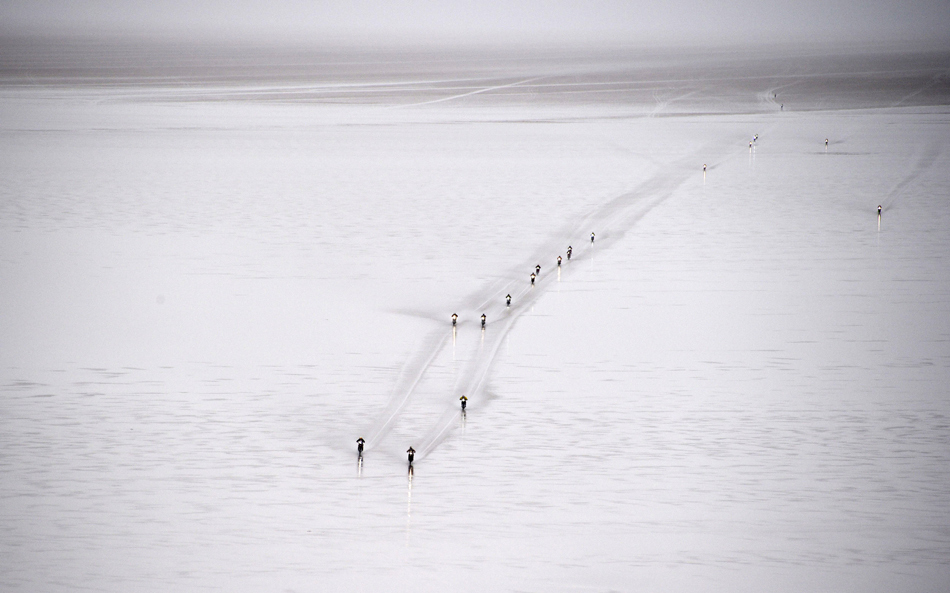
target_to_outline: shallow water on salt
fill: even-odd
[[[19,116],[3,143],[0,382],[0,583],[8,590],[234,589],[371,590],[775,589],[941,590],[950,573],[948,380],[950,376],[950,183],[944,107],[618,119],[612,108],[578,104],[569,119],[535,120],[534,108],[505,105],[497,122],[482,102],[467,111],[448,102],[408,113],[287,104],[86,103],[79,92],[51,98],[46,108],[7,91],[4,109]],[[371,430],[366,460],[358,467],[352,441]],[[44,109],[64,120],[62,128],[36,130]],[[403,451],[411,444],[422,452],[410,481]],[[557,273],[553,260],[569,243],[576,253]],[[472,388],[467,416],[456,413],[460,393]],[[544,268],[534,290],[526,281],[535,260]],[[453,336],[447,319],[454,310],[463,318]],[[484,333],[475,321],[483,309],[491,313]]]

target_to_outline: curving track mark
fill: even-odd
[[[447,336],[440,333],[429,336],[423,343],[430,344],[428,348],[420,349],[414,358],[410,359],[403,368],[392,391],[387,405],[365,432],[367,445],[364,449],[368,451],[375,447],[392,429],[399,414],[408,402],[411,396],[447,340]]]
[[[760,105],[764,106],[769,111],[776,111],[780,110],[782,101],[781,102],[776,100],[776,96],[778,91],[794,86],[800,83],[800,81],[794,81],[781,85],[772,87],[762,92],[757,93],[757,99]]]

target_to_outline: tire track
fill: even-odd
[[[724,152],[723,147],[743,147],[740,136],[720,142],[718,147],[708,146],[663,168],[632,191],[618,196],[563,226],[528,257],[502,277],[463,300],[471,305],[459,311],[475,318],[484,312],[490,321],[488,327],[480,331],[477,344],[465,343],[475,353],[450,386],[438,387],[440,401],[444,397],[443,409],[437,420],[413,439],[417,461],[426,458],[450,435],[461,414],[456,397],[464,393],[469,399],[469,409],[477,408],[484,393],[501,345],[515,324],[556,282],[557,274],[543,270],[533,286],[527,283],[527,276],[537,262],[551,262],[551,268],[557,268],[553,260],[569,244],[577,244],[573,261],[564,260],[561,277],[570,276],[577,259],[594,250],[608,249],[623,238],[644,216],[667,199],[687,180],[699,170],[698,163],[716,154],[725,155],[720,161],[744,153],[740,148]],[[423,380],[433,368],[454,332],[436,331],[423,340],[417,353],[403,370],[386,406],[377,416],[365,433],[369,435],[367,449],[379,446],[399,423],[407,405]],[[513,304],[506,308],[503,298],[507,291],[513,295]],[[596,244],[591,245],[589,238],[591,230],[597,233]]]

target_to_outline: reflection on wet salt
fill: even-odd
[[[405,546],[409,548],[411,527],[412,505],[412,485],[414,469],[411,463],[408,469],[407,492],[406,523],[405,535],[406,539]]]

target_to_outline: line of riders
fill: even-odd
[[[362,462],[364,447],[366,442],[361,436],[357,441],[358,460]],[[537,264],[534,272],[530,274],[530,283],[534,287],[535,281],[540,274],[541,266]],[[409,467],[412,467],[416,451],[411,446],[407,451]],[[466,411],[468,398],[464,395],[460,396],[461,412],[464,417]],[[571,260],[573,252],[573,248],[569,245],[566,252],[567,259]],[[457,326],[458,315],[454,312],[451,317],[453,327]],[[481,314],[481,328],[485,329],[487,319],[485,314]],[[511,294],[507,294],[505,298],[506,300],[506,307],[510,307],[512,298]],[[562,266],[562,257],[558,256],[556,260],[558,268]],[[590,242],[592,246],[595,241],[595,234],[593,231],[590,236]]]
[[[358,449],[358,457],[360,461],[362,460],[365,441],[361,436],[357,441]],[[530,274],[530,282],[533,287],[536,279],[540,274],[541,266],[536,265],[534,272]],[[464,394],[459,398],[461,405],[461,413],[465,416],[468,399]],[[409,467],[412,467],[416,451],[411,447],[407,450]],[[457,326],[458,315],[454,312],[451,317],[453,327]],[[485,329],[487,319],[485,314],[481,314],[481,328]],[[571,260],[573,249],[569,244],[566,254],[568,260]],[[510,293],[505,296],[506,302],[506,307],[510,307],[512,298]],[[877,214],[879,221],[881,217],[883,208],[880,204],[877,208]],[[593,246],[595,240],[595,234],[593,231],[590,236],[590,241]],[[559,255],[556,261],[559,268],[562,263],[562,259]],[[754,143],[757,139],[756,135],[750,145]],[[704,163],[703,168],[704,174],[707,168]],[[826,138],[825,142],[826,148],[829,142]]]

